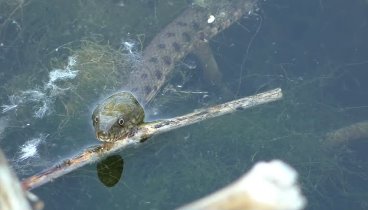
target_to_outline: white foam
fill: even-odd
[[[33,138],[29,140],[19,147],[19,154],[18,161],[23,161],[32,158],[39,157],[38,148],[40,144],[44,142],[48,135],[44,134],[40,134],[38,137],[34,138]]]
[[[35,118],[42,118],[46,115],[52,113],[50,111],[56,96],[63,94],[71,88],[62,88],[57,85],[61,82],[69,81],[75,79],[79,71],[74,69],[77,62],[76,56],[70,56],[68,59],[68,65],[63,69],[56,69],[52,70],[49,74],[49,79],[42,88],[38,88],[22,91],[18,94],[13,95],[9,96],[9,100],[10,104],[1,105],[3,113],[14,110],[31,102],[31,106],[34,110],[34,114],[33,114]]]
[[[18,97],[14,95],[10,95],[9,98],[8,96],[10,104],[5,104],[1,106],[3,108],[2,113],[5,113],[11,110],[13,110],[17,108],[19,104],[20,102],[21,104],[21,99]]]
[[[123,60],[125,60],[131,64],[133,66],[137,66],[140,62],[142,57],[139,46],[136,41],[131,40],[127,41],[124,41],[124,39],[121,43],[123,53],[129,58],[125,59]]]

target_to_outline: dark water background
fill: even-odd
[[[236,98],[279,87],[283,88],[285,98],[281,101],[204,122],[154,137],[139,147],[127,149],[118,153],[124,158],[124,169],[122,178],[118,184],[111,188],[106,187],[97,179],[96,164],[89,165],[39,188],[33,191],[46,203],[46,209],[172,209],[214,191],[236,179],[258,161],[280,159],[290,164],[299,172],[302,190],[308,200],[307,209],[368,209],[368,174],[367,139],[363,138],[342,146],[327,148],[324,143],[326,133],[357,122],[366,121],[368,117],[368,2],[363,0],[312,0],[306,1],[284,0],[260,1],[258,13],[247,19],[243,19],[213,39],[210,43],[224,77],[224,81],[233,94],[230,98]],[[47,1],[26,1],[20,10],[10,1],[2,0],[1,7],[3,14],[0,20],[3,24],[1,31],[0,64],[1,104],[9,104],[8,96],[18,91],[43,86],[52,65],[52,60],[59,56],[66,60],[67,53],[54,51],[62,45],[96,35],[117,49],[122,39],[134,39],[136,34],[144,34],[147,41],[187,6],[187,1],[107,1],[103,3],[96,1],[83,2],[59,0]],[[70,155],[75,154],[82,148],[96,143],[90,123],[89,111],[98,102],[93,99],[85,105],[86,111],[61,132],[54,122],[63,119],[62,115],[58,116],[58,101],[55,102],[55,113],[43,120],[34,119],[26,113],[7,112],[1,115],[3,120],[0,145],[21,178],[31,175]],[[169,94],[160,95],[156,101],[158,117],[175,116],[203,106],[219,103],[224,96],[216,95],[216,91],[203,84],[201,74],[197,72],[190,72],[184,91],[207,91],[210,99],[204,99],[202,95],[193,94],[181,101]],[[41,144],[39,156],[19,162],[19,146],[41,134],[49,134]],[[6,19],[14,8],[16,13]],[[176,85],[181,82],[173,80],[171,84]]]

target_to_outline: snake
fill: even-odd
[[[127,84],[124,84],[121,92],[118,92],[110,96],[98,104],[94,110],[92,116],[92,121],[97,139],[104,142],[114,142],[130,135],[140,124],[144,123],[144,106],[148,105],[158,93],[168,79],[176,64],[203,42],[206,42],[244,16],[255,12],[257,0],[225,0],[225,3],[215,3],[210,6],[210,9],[197,6],[190,6],[158,33],[144,49],[142,53],[142,63],[130,73]]]

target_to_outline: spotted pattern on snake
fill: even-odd
[[[211,7],[211,11],[217,11],[213,15],[206,9],[192,6],[185,10],[182,14],[169,24],[158,34],[153,39],[143,52],[143,56],[141,64],[131,73],[128,79],[128,83],[123,88],[124,92],[117,93],[109,97],[98,105],[93,113],[92,118],[94,128],[98,139],[105,142],[113,142],[123,138],[132,133],[139,124],[143,123],[144,117],[144,110],[142,106],[147,105],[157,94],[168,79],[177,62],[181,60],[197,46],[203,42],[206,42],[223,30],[227,28],[246,14],[250,14],[256,7],[257,0],[233,0],[224,5],[222,4],[217,8]],[[210,15],[217,17],[215,21],[210,23],[207,21]],[[132,93],[138,98],[136,99],[132,94]]]
[[[217,19],[212,23],[208,23],[209,11],[203,8],[192,6],[188,8],[178,17],[164,28],[160,33],[155,36],[148,46],[144,49],[142,62],[139,67],[132,72],[128,80],[128,84],[123,86],[123,90],[132,92],[138,99],[142,105],[148,104],[158,93],[168,79],[177,62],[181,60],[197,46],[202,42],[206,42],[223,30],[227,28],[242,17],[251,13],[256,9],[257,0],[234,0],[224,5],[220,4],[221,8],[212,7],[211,10],[216,11],[214,15]]]

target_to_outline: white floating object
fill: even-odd
[[[178,209],[176,210],[260,210],[300,210],[304,208],[306,204],[306,200],[301,193],[299,186],[297,183],[297,175],[296,171],[286,164],[278,160],[274,160],[268,163],[264,162],[258,163],[247,173],[238,180],[226,187],[212,194],[192,203]]]
[[[215,17],[212,15],[210,15],[207,21],[209,24],[213,23],[215,21]]]

